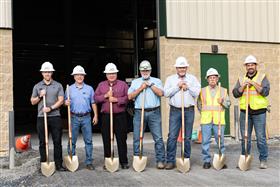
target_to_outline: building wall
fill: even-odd
[[[170,37],[193,38],[207,39],[226,40],[252,41],[273,42],[280,42],[279,27],[280,20],[279,19],[279,0],[239,1],[218,1],[208,0],[184,1],[166,0],[167,30],[167,36]]]
[[[8,139],[9,141],[9,111],[13,111],[13,77],[12,54],[12,30],[6,29],[0,29],[0,156],[7,156],[8,154],[9,144]]]
[[[253,43],[245,42],[236,42],[218,41],[202,40],[180,39],[172,39],[164,37],[160,37],[160,73],[162,81],[165,82],[167,76],[176,73],[176,69],[172,66],[175,64],[175,59],[179,56],[185,56],[188,60],[190,64],[188,72],[195,75],[200,80],[200,53],[211,53],[211,45],[218,45],[219,49],[219,53],[227,54],[228,58],[229,72],[229,94],[232,104],[230,108],[230,135],[235,137],[234,122],[234,105],[238,105],[238,100],[234,98],[231,92],[237,80],[239,75],[243,75],[245,73],[245,69],[243,65],[243,62],[247,55],[252,54],[256,56],[259,62],[258,69],[263,72],[266,73],[271,84],[271,91],[269,97],[272,112],[267,114],[267,118],[268,132],[270,137],[280,135],[280,128],[279,126],[280,118],[279,108],[280,104],[279,91],[280,72],[279,74],[280,60],[279,56],[280,52],[280,44]],[[165,140],[168,133],[169,106],[166,98],[162,98],[162,111],[163,133]],[[199,127],[200,114],[196,111],[194,130]]]

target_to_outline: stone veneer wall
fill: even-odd
[[[280,61],[279,57],[280,51],[280,44],[257,43],[243,42],[218,41],[202,40],[178,39],[173,39],[162,37],[160,39],[160,71],[161,79],[164,83],[167,77],[172,74],[176,73],[176,69],[173,66],[177,57],[180,56],[185,56],[188,60],[190,64],[188,72],[195,75],[200,80],[200,53],[211,53],[211,45],[218,45],[219,49],[219,53],[226,53],[228,57],[229,73],[229,94],[232,104],[230,108],[230,135],[235,137],[234,122],[234,105],[238,105],[238,100],[234,98],[231,92],[237,80],[239,75],[243,75],[245,73],[245,69],[243,65],[243,62],[247,55],[252,54],[256,56],[259,62],[258,70],[259,70],[267,74],[271,87],[269,98],[271,106],[271,113],[267,113],[267,123],[269,136],[271,137],[280,135],[280,126],[279,128],[280,116],[279,110],[280,100],[279,93]],[[166,98],[162,98],[162,114],[163,134],[165,140],[168,134],[169,106]],[[200,121],[200,115],[196,109],[194,129],[198,129]]]
[[[6,156],[8,155],[9,143],[9,111],[13,111],[13,71],[12,48],[12,30],[8,29],[0,29],[0,156]]]

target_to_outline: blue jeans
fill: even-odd
[[[151,133],[153,137],[155,144],[154,146],[156,155],[156,162],[165,162],[165,149],[163,140],[162,136],[161,115],[159,107],[157,110],[146,112],[145,110],[144,117],[144,127],[143,132],[146,132],[145,131],[146,125],[148,125]],[[135,110],[135,112],[133,120],[134,129],[133,130],[133,142],[134,154],[135,156],[139,156],[140,140],[140,135],[141,115],[141,110]],[[144,133],[143,133],[143,137],[144,137]]]
[[[72,115],[71,119],[72,135],[72,155],[76,155],[76,144],[79,133],[80,127],[81,129],[85,145],[86,157],[85,163],[88,164],[92,164],[92,153],[93,149],[92,138],[92,130],[91,117],[89,113],[88,115],[81,117],[77,117],[79,116]],[[68,145],[68,154],[69,152],[69,143]]]
[[[268,156],[268,149],[266,141],[266,113],[261,113],[263,114],[253,115],[248,114],[248,139],[247,150],[248,154],[250,153],[251,149],[251,136],[253,128],[254,126],[256,136],[257,138],[257,145],[259,153],[260,153],[259,158],[260,161],[266,161]],[[245,112],[241,111],[240,114],[240,127],[242,139],[241,145],[242,149],[241,155],[245,155],[245,142],[244,138],[245,132],[245,116],[246,116]]]
[[[209,152],[210,147],[212,132],[212,130],[213,128],[215,140],[218,146],[218,125],[216,125],[212,123],[209,124],[205,124],[201,125],[202,137],[202,152],[203,162],[211,162],[211,158],[210,151]],[[225,126],[223,125],[221,125],[221,140],[220,144],[221,148],[221,151],[222,155],[225,151],[224,142],[224,132]]]
[[[181,109],[176,109],[178,108],[171,107],[170,109],[169,122],[169,131],[167,143],[167,163],[171,163],[175,164],[175,160],[177,144],[177,140],[181,126],[182,117],[181,113]],[[190,158],[191,152],[191,138],[193,126],[195,112],[194,111],[194,107],[190,107],[184,110],[185,128],[185,139],[184,144],[185,142],[184,151],[184,157],[186,158]]]

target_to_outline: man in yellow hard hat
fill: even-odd
[[[228,108],[230,106],[230,102],[229,97],[227,93],[227,89],[220,87],[220,90],[217,84],[220,76],[217,70],[213,68],[209,68],[207,72],[205,78],[207,79],[208,85],[201,90],[200,96],[197,101],[197,105],[198,109],[201,113],[201,119],[202,141],[202,155],[204,164],[203,165],[203,169],[209,169],[211,166],[211,155],[209,151],[210,147],[212,133],[212,129],[213,129],[215,140],[218,145],[218,128],[219,122],[221,125],[221,145],[221,152],[223,155],[225,151],[224,142],[225,116],[225,108]],[[223,169],[228,168],[224,164]]]
[[[261,169],[266,169],[267,165],[268,149],[266,141],[266,113],[268,105],[268,101],[266,97],[269,95],[270,88],[270,84],[268,80],[266,75],[262,73],[257,70],[257,59],[252,55],[248,55],[244,62],[244,65],[247,71],[244,76],[239,78],[232,92],[235,98],[239,98],[240,112],[240,127],[242,138],[241,147],[242,145],[242,154],[245,154],[244,140],[245,122],[246,98],[247,89],[246,91],[247,84],[249,87],[249,92],[248,123],[248,145],[247,151],[250,155],[251,147],[251,136],[253,128],[254,127],[257,140],[257,145],[260,155],[259,154],[260,166]]]

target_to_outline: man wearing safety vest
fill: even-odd
[[[244,76],[239,78],[232,92],[235,98],[239,98],[240,110],[240,127],[242,138],[241,146],[242,148],[242,155],[246,154],[245,153],[244,141],[245,121],[246,97],[246,88],[248,84],[249,90],[248,123],[248,149],[247,147],[248,154],[250,154],[251,144],[251,136],[253,128],[254,127],[257,140],[257,145],[259,153],[260,167],[262,169],[266,169],[267,165],[268,149],[266,141],[266,114],[268,103],[267,97],[269,94],[270,88],[270,84],[265,74],[261,73],[257,70],[257,61],[255,57],[249,54],[245,60],[244,64],[247,72]]]
[[[202,155],[204,164],[203,165],[203,169],[209,169],[211,166],[211,156],[209,150],[211,141],[212,131],[213,130],[216,143],[218,144],[218,126],[220,122],[221,128],[221,139],[220,143],[221,147],[221,152],[223,155],[225,151],[224,142],[225,116],[225,108],[228,108],[231,104],[227,93],[227,89],[224,88],[217,85],[219,80],[220,75],[216,69],[211,68],[207,71],[205,79],[207,79],[208,84],[209,85],[201,89],[200,96],[197,101],[197,105],[198,109],[201,113],[201,120],[202,142]],[[223,169],[228,168],[224,164]]]

